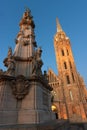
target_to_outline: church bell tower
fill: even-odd
[[[67,37],[65,33],[62,29],[62,28],[59,23],[57,18],[57,32],[54,38],[54,45],[56,57],[57,66],[59,74],[59,75],[61,78],[62,80],[63,78],[63,84],[66,85],[70,85],[75,83],[75,81],[76,83],[78,78],[77,75],[77,71],[76,69],[74,60],[71,47],[69,38]]]
[[[83,90],[84,88],[82,84],[81,83],[81,78],[78,72],[77,71],[75,64],[73,55],[71,47],[70,40],[66,35],[61,26],[58,20],[59,19],[56,19],[57,25],[57,31],[54,37],[54,44],[56,59],[57,66],[58,72],[58,77],[61,81],[61,85],[60,85],[62,89],[61,92],[62,94],[63,92],[63,101],[65,104],[66,108],[67,118],[68,118],[72,121],[79,121],[86,120],[87,118],[85,106],[84,104],[86,104],[85,95],[84,93],[83,95]],[[55,88],[54,86],[54,90],[55,92]]]

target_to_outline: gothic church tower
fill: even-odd
[[[57,66],[58,72],[58,74],[60,75],[56,76],[56,81],[55,78],[55,74],[53,74],[52,70],[49,70],[48,74],[49,74],[49,84],[53,87],[54,91],[54,96],[53,105],[57,107],[59,109],[55,111],[58,113],[58,117],[61,118],[67,118],[71,120],[72,121],[85,121],[87,118],[87,107],[86,102],[85,87],[84,82],[82,83],[81,79],[82,79],[78,72],[77,72],[75,64],[73,55],[69,38],[67,37],[60,24],[59,23],[58,18],[57,20],[57,32],[54,37],[54,44],[56,59]],[[53,75],[53,79],[51,80],[51,78]],[[53,80],[54,78],[54,81],[52,81]],[[62,106],[62,110],[61,108]]]
[[[68,84],[69,86],[75,83],[75,80],[77,80],[77,73],[75,65],[73,56],[72,52],[69,38],[67,37],[65,33],[62,29],[57,19],[57,32],[54,38],[54,45],[56,57],[57,66],[59,74],[59,75],[61,78],[62,79],[63,77],[63,81],[62,81],[65,86]]]

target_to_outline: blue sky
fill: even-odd
[[[56,32],[56,17],[58,17],[61,25],[66,34],[70,39],[74,57],[76,65],[76,67],[78,71],[83,77],[87,87],[87,0],[13,0],[0,0],[0,68],[5,69],[4,65],[3,64],[3,60],[7,55],[8,47],[11,46],[14,52],[15,43],[14,40],[19,30],[19,22],[24,12],[26,7],[29,7],[31,10],[34,20],[36,27],[35,29],[36,39],[38,46],[41,46],[43,50],[42,58],[44,63],[43,70],[47,70],[48,68],[52,68],[57,75],[56,63],[54,50],[53,41],[54,36]]]

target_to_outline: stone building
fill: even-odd
[[[49,69],[48,73],[49,77],[49,84],[53,87],[52,96],[52,109],[56,114],[57,117],[55,118],[64,119],[69,119],[71,123],[72,122],[87,122],[87,90],[83,79],[78,72],[76,68],[70,42],[70,40],[66,35],[59,23],[58,18],[57,20],[57,31],[54,37],[54,46],[56,58],[56,62],[58,71],[58,75],[55,74],[52,69]]]

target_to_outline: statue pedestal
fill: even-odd
[[[47,86],[42,78],[34,77],[32,77],[28,79],[24,78],[26,77],[20,76],[15,79],[14,77],[8,76],[3,76],[2,79],[2,86],[1,90],[2,96],[0,99],[2,99],[0,102],[1,102],[0,109],[0,124],[6,124],[37,124],[42,123],[50,121],[55,120],[55,116],[51,109],[51,99],[50,90],[51,90],[50,86]],[[21,89],[22,87],[23,89],[23,90]],[[24,86],[26,87],[23,87]]]
[[[48,86],[43,85],[43,83],[39,78],[39,80],[35,78],[34,78],[32,79],[31,79],[30,83],[29,92],[21,102],[20,105],[20,109],[18,113],[19,117],[18,115],[18,122],[19,124],[26,123],[30,124],[31,123],[43,123],[47,121],[53,120],[55,119],[55,115],[54,114],[51,110],[51,100],[50,89],[49,91],[50,87]]]

